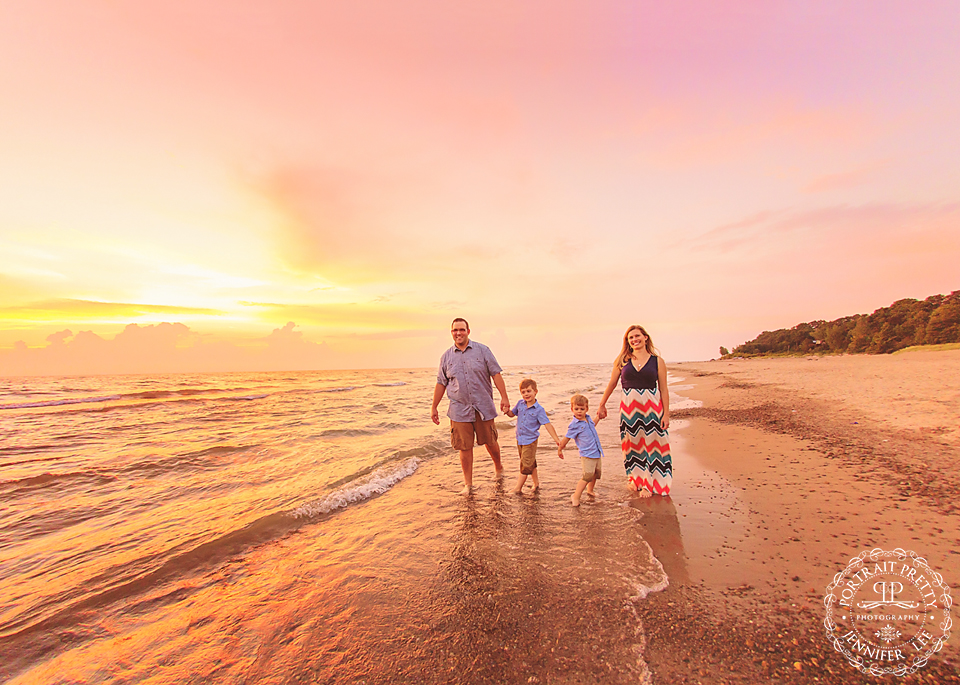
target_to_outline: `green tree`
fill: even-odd
[[[940,304],[931,314],[925,332],[924,343],[929,344],[940,344],[956,342],[960,342],[960,291],[955,291],[947,297]]]

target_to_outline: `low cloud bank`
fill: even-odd
[[[111,340],[87,331],[75,333],[68,329],[49,335],[47,347],[31,348],[19,340],[12,349],[0,350],[0,376],[80,375],[139,373],[163,373],[306,370],[333,368],[334,356],[325,343],[318,344],[305,340],[292,321],[275,330],[265,337],[251,340],[246,346],[224,341],[213,341],[180,323],[163,323],[152,325],[129,324]]]

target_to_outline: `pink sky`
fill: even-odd
[[[642,2],[159,2],[10,0],[0,13],[0,374],[434,365],[449,341],[449,319],[462,314],[505,364],[609,361],[625,328],[634,321],[648,328],[667,360],[707,359],[767,329],[873,310],[901,299],[960,289],[960,132],[960,11],[955,2]]]

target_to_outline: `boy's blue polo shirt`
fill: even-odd
[[[565,437],[574,439],[581,457],[594,458],[601,458],[603,453],[597,431],[591,417],[587,415],[585,420],[575,420],[570,423]]]
[[[524,400],[520,400],[512,411],[517,417],[516,437],[518,445],[528,445],[538,440],[539,436],[539,429],[541,425],[545,425],[551,423],[540,403],[536,402],[529,408]]]

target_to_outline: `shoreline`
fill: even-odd
[[[722,361],[671,365],[671,373],[684,379],[683,395],[704,402],[701,408],[672,411],[671,437],[676,478],[669,517],[662,504],[633,498],[627,503],[643,511],[644,535],[672,580],[665,592],[651,594],[639,609],[646,632],[645,658],[656,683],[790,682],[846,683],[855,682],[960,683],[960,650],[954,634],[924,668],[909,676],[878,678],[857,673],[826,639],[823,625],[825,588],[849,560],[864,550],[904,548],[925,557],[952,588],[960,581],[960,442],[950,427],[958,424],[960,397],[950,384],[960,370],[960,350],[839,362],[804,375],[816,362],[805,359]],[[928,402],[944,399],[932,395],[900,403],[896,420],[885,423],[880,419],[906,384],[934,390],[947,396],[938,415],[930,416]]]

